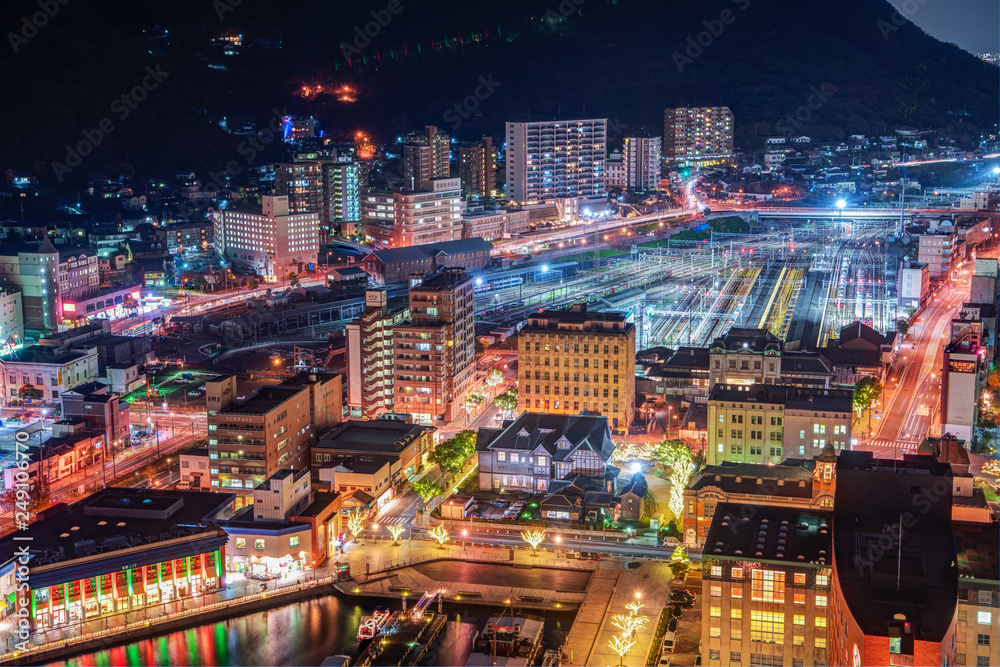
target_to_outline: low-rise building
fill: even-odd
[[[385,284],[406,282],[413,275],[427,275],[442,267],[462,268],[471,273],[484,269],[490,262],[491,244],[482,238],[469,238],[465,239],[373,251],[361,260],[361,265],[372,277],[375,282]]]
[[[83,383],[91,382],[99,377],[98,351],[94,348],[74,349],[34,345],[19,350],[16,354],[0,358],[0,381],[3,387],[3,404],[7,405],[20,400],[23,388],[29,387],[40,394],[40,401],[47,403],[58,402],[62,392]]]
[[[898,273],[897,296],[897,305],[903,307],[917,310],[923,305],[929,296],[930,290],[930,275],[928,265],[910,260],[901,261]]]
[[[211,594],[226,586],[224,565],[227,537],[215,521],[233,501],[232,495],[122,488],[108,488],[75,503],[55,505],[44,513],[44,520],[35,521],[19,534],[27,541],[3,540],[0,544],[0,599],[6,600],[5,615],[24,613],[34,631],[55,628],[78,628],[84,621],[152,608],[181,599]],[[14,573],[20,565],[19,544],[29,543],[32,557],[27,591],[20,589]]]
[[[958,573],[958,601],[956,639],[956,665],[975,667],[1000,664],[1000,546],[1000,529],[996,522],[984,524],[953,523],[955,537]]]
[[[558,415],[539,413],[522,413],[519,418],[500,429],[480,428],[477,435],[477,448],[479,464],[479,485],[481,490],[516,491],[531,493],[547,493],[554,481],[580,476],[604,479],[611,470],[617,471],[612,464],[612,455],[615,447],[606,417],[587,415]]]

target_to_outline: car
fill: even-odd
[[[492,506],[497,507],[508,507],[509,503],[507,501],[501,500],[496,500],[492,502]]]
[[[677,627],[678,619],[677,617],[672,617],[668,623],[667,630],[670,632],[676,632]]]
[[[661,655],[656,667],[670,667],[672,664],[672,657],[668,654],[666,655]]]
[[[672,618],[678,618],[682,615],[683,611],[683,605],[680,603],[674,603],[672,610]]]
[[[668,653],[672,653],[674,649],[676,636],[676,632],[668,632],[665,637],[662,644],[662,648],[663,652]]]
[[[178,482],[176,486],[176,490],[190,490],[191,486],[190,481],[183,481]]]
[[[679,604],[685,607],[691,607],[695,600],[695,595],[686,590],[681,589],[673,592],[670,596],[669,601],[673,604]]]
[[[187,392],[187,395],[192,397],[196,397],[200,396],[200,394],[199,390],[194,390]]]
[[[677,547],[681,543],[677,538],[672,536],[668,536],[663,539],[663,546],[671,548]]]

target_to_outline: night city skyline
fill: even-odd
[[[976,666],[1000,665],[1000,4],[968,0],[680,0],[521,0],[479,5],[450,0],[374,0],[366,3],[146,0],[14,0],[3,22],[0,74],[10,98],[0,115],[0,665],[461,665],[637,667]]]

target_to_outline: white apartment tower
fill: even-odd
[[[506,178],[507,196],[510,201],[521,203],[536,203],[552,201],[558,198],[601,196],[606,193],[605,174],[605,159],[607,147],[607,119],[589,119],[585,120],[526,122],[506,122]]]

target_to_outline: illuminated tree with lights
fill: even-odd
[[[639,609],[640,609],[645,605],[637,600],[636,600],[626,605],[626,608],[629,609],[631,615],[638,616]]]
[[[622,630],[625,636],[629,636],[633,635],[635,631],[645,626],[648,621],[648,617],[629,614],[619,614],[612,617],[611,623]]]
[[[439,548],[444,548],[445,542],[449,540],[449,533],[443,524],[431,529],[428,533],[430,537],[439,543]]]
[[[671,560],[680,562],[685,563],[689,563],[690,559],[686,552],[685,546],[678,544],[675,548],[671,556]]]
[[[489,372],[484,381],[484,385],[489,388],[491,395],[495,387],[503,383],[503,374],[498,369],[494,369]]]
[[[511,388],[495,398],[494,403],[502,412],[502,420],[511,420],[516,418],[518,405],[518,393],[515,388]]]
[[[394,544],[398,547],[401,536],[405,530],[405,526],[402,524],[391,524],[386,527],[392,537]]]
[[[611,649],[620,656],[620,667],[622,667],[624,656],[635,644],[635,640],[630,638],[628,635],[620,636],[615,635],[611,639],[608,644]]]
[[[1000,462],[996,459],[991,459],[982,465],[981,472],[987,474],[1000,478]],[[991,484],[996,488],[1000,488],[1000,479],[996,479]]]
[[[633,461],[640,460],[644,461],[649,460],[656,450],[655,446],[645,443],[618,442],[613,453],[613,459],[616,461]]]
[[[537,554],[537,548],[544,540],[546,534],[544,530],[540,529],[534,530],[526,530],[521,533],[521,538],[533,548],[533,554]]]
[[[348,530],[356,541],[361,532],[364,530],[365,518],[359,510],[355,510],[347,515],[347,524]]]
[[[695,469],[695,465],[691,459],[689,454],[688,458],[682,458],[674,463],[671,469],[671,477],[670,475],[671,486],[668,506],[677,521],[681,522],[684,503],[684,492],[691,477]]]

